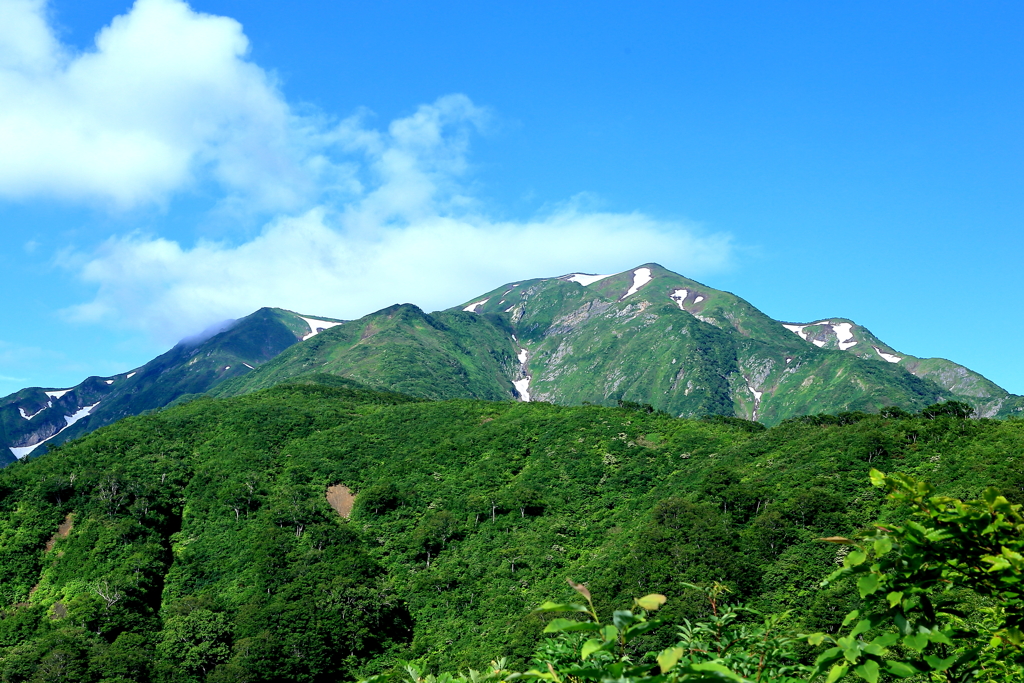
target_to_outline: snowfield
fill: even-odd
[[[479,301],[471,304],[463,308],[463,312],[467,312],[475,313],[479,312],[476,309],[486,303],[490,299],[484,299]]]
[[[528,376],[520,380],[512,381],[524,402],[529,402],[530,400],[529,385],[531,378]]]
[[[651,270],[648,268],[640,268],[635,270],[632,285],[623,297],[623,299],[633,294],[652,280]]]
[[[878,347],[873,347],[876,352],[880,357],[888,362],[893,363],[898,363],[903,359],[900,357],[895,355],[882,352]]]
[[[575,273],[565,279],[570,282],[575,282],[580,284],[583,286],[587,286],[601,280],[611,276],[613,274],[601,275],[592,275],[579,273]]]
[[[311,332],[301,338],[304,341],[327,329],[342,324],[339,322],[332,322],[309,318],[300,317],[310,328]]]
[[[802,338],[802,339],[807,340],[807,333],[804,332],[805,325],[795,325],[783,324],[783,327],[793,332]]]
[[[16,458],[21,459],[26,457],[32,452],[40,446],[58,435],[68,428],[90,414],[93,409],[100,404],[98,402],[82,408],[72,415],[64,417],[66,425],[51,436],[31,446],[17,447],[9,447],[9,449]],[[62,395],[70,390],[62,392],[52,392]]]

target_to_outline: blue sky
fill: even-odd
[[[1024,6],[1008,2],[717,3],[239,2],[0,0],[0,285],[7,294],[0,336],[0,395],[31,385],[60,387],[135,367],[202,327],[268,305],[348,319],[403,300],[430,310],[454,305],[506,281],[573,271],[613,272],[651,261],[742,296],[776,319],[804,322],[831,316],[852,318],[902,352],[955,359],[1015,393],[1024,393],[1021,310],[1024,185],[1021,126]]]

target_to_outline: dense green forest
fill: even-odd
[[[480,669],[501,656],[510,670],[528,668],[543,640],[552,615],[534,610],[546,600],[569,601],[578,594],[565,580],[585,582],[597,614],[606,614],[650,593],[668,597],[656,614],[675,625],[715,618],[708,591],[727,590],[728,599],[784,621],[787,631],[839,638],[849,611],[866,608],[854,576],[821,583],[858,551],[819,538],[856,537],[880,525],[907,524],[911,512],[869,481],[872,468],[928,481],[942,494],[970,500],[992,487],[1013,503],[1024,503],[1024,421],[972,419],[952,408],[797,418],[770,428],[735,418],[677,419],[633,403],[617,408],[471,400],[427,401],[369,389],[336,377],[320,376],[230,399],[200,398],[152,415],[130,418],[0,471],[0,681],[337,681],[400,671],[399,662],[414,661],[420,672]],[[638,652],[670,649],[679,637],[671,628],[646,631],[633,646]],[[325,492],[341,484],[356,494],[349,518],[332,509]],[[804,640],[791,645],[795,660],[811,663],[829,643],[811,646]],[[761,619],[741,611],[739,621]]]

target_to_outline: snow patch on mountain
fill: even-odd
[[[846,350],[857,344],[852,331],[853,324],[848,322],[830,325],[837,337],[840,350]]]
[[[74,389],[65,389],[67,390],[50,391],[44,392],[47,396],[53,399],[59,399]]]
[[[695,303],[699,303],[703,301],[706,298],[702,296],[697,296],[694,301]]]
[[[134,371],[126,375],[126,379],[129,379],[138,373]]]
[[[304,341],[327,329],[342,324],[339,322],[334,322],[302,317],[300,317],[310,328],[311,332],[301,338]]]
[[[527,350],[524,348],[518,352],[517,357],[520,364],[520,370],[525,374],[520,380],[514,380],[513,384],[519,394],[522,401],[529,402],[530,398],[529,386],[531,379],[530,375],[526,375],[524,367],[529,355]]]
[[[16,458],[21,459],[26,457],[37,448],[58,435],[71,426],[90,414],[93,409],[100,404],[99,402],[82,408],[72,415],[64,417],[66,425],[48,438],[30,446],[16,447],[9,447],[9,449]]]
[[[528,375],[522,379],[513,381],[513,383],[523,402],[529,402],[530,400],[529,386],[531,379]]]
[[[757,390],[752,386],[748,384],[747,388],[753,394],[754,400],[754,407],[752,413],[752,418],[755,422],[758,417],[758,413],[763,392]]]
[[[895,355],[882,352],[878,347],[873,347],[876,352],[880,357],[888,362],[893,363],[898,363],[903,359],[900,357]]]
[[[475,313],[479,313],[476,309],[486,303],[490,299],[487,298],[471,304],[463,308],[463,311],[468,312]]]
[[[65,417],[66,424],[65,429],[73,425],[85,417],[89,415],[94,408],[99,405],[99,402],[82,408],[72,415]]]
[[[783,324],[783,327],[793,332],[803,339],[807,341],[808,334],[804,330],[806,326],[804,325],[795,325]]]
[[[254,367],[247,363],[242,362],[244,363],[242,364],[251,369],[254,369]]]
[[[853,324],[848,322],[840,323],[833,323],[829,320],[825,320],[803,325],[799,325],[783,324],[783,327],[793,332],[805,340],[809,340],[818,347],[826,346],[827,340],[810,340],[810,333],[805,331],[807,327],[829,327],[836,336],[838,341],[838,345],[841,350],[846,350],[857,344],[852,330]]]
[[[27,420],[30,420],[34,417],[42,412],[48,408],[52,407],[52,401],[48,401],[46,406],[31,414],[27,414],[23,407],[19,407],[19,410],[21,417]]]
[[[594,283],[611,276],[614,274],[600,275],[596,275],[577,273],[575,273],[565,279],[570,282],[575,282],[580,284],[583,286],[587,286]]]
[[[648,268],[639,268],[633,272],[633,284],[623,297],[623,299],[633,294],[652,280],[651,270]]]
[[[24,447],[10,447],[9,449],[16,458],[21,459],[27,456],[40,445],[44,442],[39,442],[41,443],[30,446]]]
[[[684,310],[683,303],[688,295],[688,290],[684,289],[678,289],[670,294],[670,298],[676,302],[681,310]]]
[[[103,381],[108,385],[109,385],[113,384],[114,380],[112,379],[108,380]]]

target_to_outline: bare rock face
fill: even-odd
[[[327,501],[336,512],[343,518],[348,519],[351,515],[355,500],[355,496],[352,494],[350,489],[346,485],[337,484],[327,488],[326,495]]]

